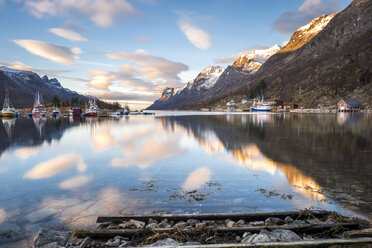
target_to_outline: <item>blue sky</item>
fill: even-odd
[[[0,0],[0,26],[2,33],[0,37],[0,64],[15,68],[33,70],[41,76],[45,74],[58,78],[62,85],[85,94],[93,94],[109,101],[127,102],[140,108],[149,104],[158,97],[165,86],[180,87],[193,78],[204,68],[210,64],[216,64],[226,67],[240,53],[263,47],[268,47],[288,41],[295,30],[322,14],[330,14],[344,9],[351,1],[345,0],[208,0],[201,1],[191,0],[186,1],[168,0],[81,0],[77,1],[65,0]]]

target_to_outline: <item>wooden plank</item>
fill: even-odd
[[[295,219],[302,214],[307,213],[300,211],[286,211],[284,212],[269,212],[247,213],[231,213],[203,214],[177,214],[175,215],[171,214],[149,215],[132,215],[110,216],[99,216],[97,219],[97,223],[108,222],[119,223],[133,219],[147,222],[150,218],[159,221],[166,219],[176,221],[185,221],[189,219],[208,220],[221,220],[230,219],[236,221],[242,219],[248,221],[253,221],[264,220],[270,217],[283,218],[289,216]],[[316,217],[321,217],[330,213],[327,211],[311,211],[311,214]]]
[[[203,229],[219,233],[229,233],[242,234],[246,232],[257,233],[264,229],[270,230],[281,229],[287,229],[293,231],[297,233],[312,233],[321,232],[332,228],[341,227],[349,229],[356,229],[359,227],[359,223],[351,223],[324,224],[318,224],[290,225],[286,226],[282,225],[278,226],[265,226],[243,227],[230,227],[232,228],[224,227],[217,228]],[[116,236],[120,236],[129,237],[137,235],[141,235],[141,236],[153,233],[171,233],[176,231],[176,228],[157,228],[155,229],[106,229],[84,230],[80,230],[75,233],[75,237],[84,238],[90,236],[91,238],[102,239],[114,238]],[[182,230],[182,233],[188,234],[189,233],[195,233],[195,229],[190,230]],[[203,232],[203,230],[199,231]]]

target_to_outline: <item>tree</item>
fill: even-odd
[[[76,97],[72,97],[71,100],[71,105],[77,105],[78,103],[78,98]]]
[[[53,105],[59,107],[61,104],[61,102],[58,96],[56,95],[55,95],[52,101]]]

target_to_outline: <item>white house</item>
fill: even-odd
[[[228,107],[235,106],[235,104],[234,100],[231,100],[227,102],[226,105]]]

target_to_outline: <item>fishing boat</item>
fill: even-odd
[[[111,115],[114,116],[119,116],[124,115],[124,109],[123,108],[119,108],[116,112],[112,112]]]
[[[124,115],[129,115],[130,113],[130,109],[128,105],[125,105],[124,108]]]
[[[53,115],[55,116],[60,114],[60,111],[58,107],[56,105],[53,110]]]
[[[1,116],[4,117],[16,117],[17,113],[17,112],[13,106],[12,105],[9,98],[9,93],[7,90],[6,92],[3,107],[2,111],[1,112]]]
[[[80,106],[74,105],[70,107],[69,112],[69,116],[71,117],[76,116],[74,117],[79,116],[79,118],[82,113],[82,110]]]
[[[255,100],[252,107],[251,106],[251,111],[254,112],[271,112],[273,108],[273,106],[268,103],[263,101],[263,97],[262,96],[261,101],[256,102]]]
[[[47,112],[44,105],[41,95],[38,93],[37,92],[33,106],[31,110],[32,110],[32,115],[35,116],[45,116]]]
[[[95,98],[93,99],[89,99],[88,107],[86,108],[85,115],[88,117],[96,117],[100,111],[99,107],[97,106]]]

